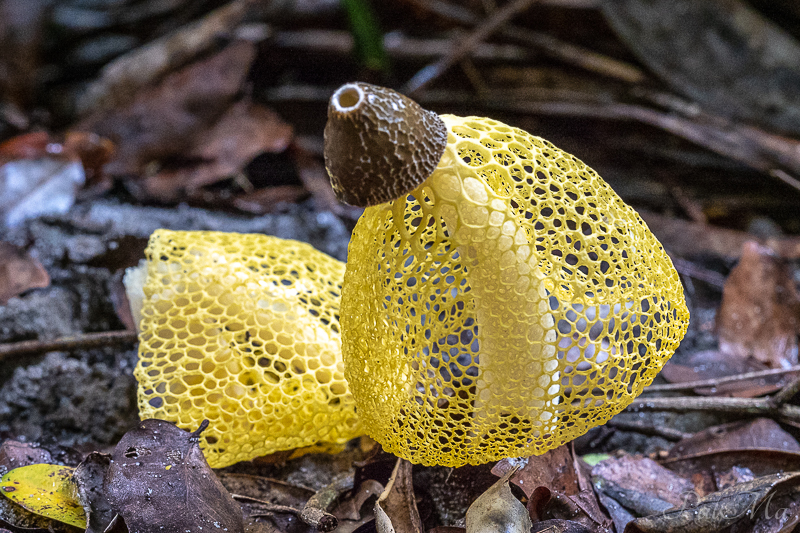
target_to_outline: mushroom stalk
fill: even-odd
[[[545,422],[551,418],[551,413],[542,411],[543,406],[558,402],[559,382],[558,363],[555,359],[557,339],[553,316],[548,307],[547,292],[536,254],[532,252],[530,238],[516,213],[507,210],[507,200],[496,193],[486,182],[473,177],[457,152],[455,142],[451,138],[436,169],[422,185],[410,193],[412,197],[428,199],[421,203],[422,212],[432,217],[440,217],[445,234],[457,247],[467,285],[471,290],[477,328],[480,333],[480,373],[477,380],[473,416],[476,427],[482,427],[493,403],[492,396],[499,395],[508,400],[506,415]],[[449,131],[464,123],[466,119],[445,114],[442,118]],[[518,370],[519,354],[527,354],[528,367],[524,373]],[[405,202],[395,202],[392,206],[393,216],[400,219]]]

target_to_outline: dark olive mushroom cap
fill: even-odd
[[[358,82],[343,85],[331,97],[328,110],[328,119],[324,134],[325,138],[324,157],[331,183],[339,200],[352,205],[365,207],[394,200],[412,191],[432,174],[442,157],[447,141],[446,125],[436,113],[425,110],[412,100],[390,89]]]

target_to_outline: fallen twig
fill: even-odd
[[[305,505],[300,515],[302,521],[320,531],[325,532],[334,530],[338,525],[338,521],[336,517],[328,512],[332,506],[336,503],[342,493],[353,488],[354,480],[352,474],[347,474],[336,478],[332,482],[312,496]]]
[[[717,272],[702,267],[695,264],[690,261],[676,257],[671,257],[674,266],[679,273],[704,282],[718,288],[723,288],[725,283],[725,276]]]
[[[289,30],[276,32],[269,45],[277,48],[347,55],[355,50],[355,42],[351,33],[342,30],[322,29]],[[432,60],[447,55],[452,49],[452,41],[445,39],[424,39],[393,32],[384,36],[383,45],[388,55],[394,59]],[[509,44],[479,43],[470,51],[469,56],[476,59],[498,61],[525,61],[534,59],[534,54],[520,46]]]
[[[237,494],[231,494],[232,498],[236,500],[258,504],[263,510],[263,512],[261,511],[249,514],[252,517],[258,517],[274,513],[285,513],[292,514],[299,517],[301,512],[299,509],[288,506],[276,504],[269,502],[245,495]]]
[[[619,420],[615,418],[607,422],[606,426],[625,431],[631,431],[647,435],[656,436],[664,438],[671,441],[679,441],[690,437],[694,434],[684,432],[668,427],[651,425],[640,422],[632,422]]]
[[[549,56],[579,67],[589,71],[630,83],[642,83],[646,78],[645,73],[640,69],[628,63],[604,55],[588,49],[556,38],[550,35],[511,25],[505,25],[497,31],[499,35],[540,50]],[[461,24],[475,26],[480,22],[480,18],[468,9],[456,5],[435,0],[425,0],[414,3],[419,8]]]
[[[793,381],[788,384],[770,398],[770,402],[773,407],[778,408],[782,406],[792,399],[797,394],[800,392],[800,377],[796,377]]]
[[[703,380],[699,380],[690,382],[652,385],[644,389],[644,393],[692,390],[696,388],[710,388],[717,387],[723,384],[728,383],[781,375],[796,372],[800,372],[800,365],[796,365],[789,368],[774,369],[751,372]]]
[[[14,343],[0,344],[0,360],[13,356],[45,353],[55,351],[71,351],[81,349],[86,349],[119,344],[133,343],[138,339],[135,331],[124,330],[94,333],[89,333],[50,340],[37,340],[23,341]]]
[[[771,398],[741,398],[719,397],[660,397],[658,398],[649,398],[637,399],[628,407],[628,411],[673,411],[677,412],[706,411],[732,414],[742,416],[758,416],[771,417],[795,425],[800,424],[800,406],[785,404],[778,406],[773,405]]]
[[[479,99],[467,91],[440,90],[420,92],[415,98],[418,103],[429,108],[436,105],[464,105],[505,112],[539,115],[576,116],[613,120],[629,120],[641,122],[659,128],[719,154],[744,164],[771,176],[776,176],[782,172],[789,177],[788,171],[800,174],[800,141],[778,136],[757,128],[733,123],[722,118],[700,113],[690,117],[643,106],[598,100],[578,102],[563,100],[523,100],[498,90],[488,92]],[[774,240],[781,249],[768,245],[785,258],[800,258],[800,238]],[[300,87],[286,88],[270,93],[270,97],[274,98],[282,93],[284,98],[289,94],[316,99],[322,91],[328,99],[333,90],[315,91]],[[734,258],[739,255],[739,250],[744,241],[753,238],[745,233],[725,230],[742,239],[735,248]],[[704,247],[698,247],[686,234],[681,234],[678,243],[704,251]],[[800,182],[782,179],[787,185],[800,187]],[[711,226],[696,224],[701,234]],[[730,245],[724,255],[730,255]]]
[[[680,256],[703,255],[714,255],[732,259],[738,258],[745,243],[752,240],[759,241],[775,251],[776,255],[788,259],[800,259],[800,237],[792,237],[772,238],[764,240],[745,232],[696,223],[666,216],[640,209],[639,214],[669,252]]]
[[[530,6],[535,0],[514,0],[495,12],[485,23],[481,24],[446,55],[434,63],[423,68],[406,83],[402,91],[409,95],[413,95],[442,75],[448,68],[468,55],[475,46],[483,41],[515,15]]]
[[[104,67],[99,78],[91,84],[83,94],[77,104],[80,113],[94,112],[125,104],[131,100],[138,89],[160,79],[166,74],[184,65],[217,43],[221,33],[231,31],[243,21],[249,10],[258,0],[235,0],[230,3],[213,11],[201,19],[119,57]]]

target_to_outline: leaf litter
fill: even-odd
[[[487,468],[423,469],[391,460],[357,466],[352,490],[334,490],[323,507],[338,519],[338,532],[376,531],[372,502],[384,514],[382,530],[464,532],[464,510],[469,508],[473,523],[485,524],[488,512],[476,514],[479,501],[508,510],[501,520],[512,532],[533,523],[533,531],[593,532],[611,529],[611,518],[617,531],[690,531],[694,528],[735,531],[789,531],[799,510],[795,473],[800,470],[800,452],[794,438],[772,419],[730,422],[722,416],[705,425],[667,451],[646,457],[614,454],[591,469],[566,446],[543,456],[501,461],[494,470],[503,478],[484,492]],[[246,80],[256,54],[253,43],[216,35],[202,45],[205,55],[140,88],[126,107],[104,108],[84,121],[90,134],[77,128],[74,144],[39,133],[20,137],[7,147],[6,171],[42,174],[24,194],[9,201],[10,193],[0,194],[2,208],[20,227],[37,215],[38,199],[49,197],[48,187],[65,186],[51,199],[71,203],[92,187],[106,191],[116,179],[141,200],[151,202],[205,202],[253,213],[267,213],[278,203],[294,203],[312,193],[319,208],[340,215],[349,210],[332,200],[319,155],[302,149],[290,126],[265,105],[255,102]],[[104,531],[126,521],[149,528],[137,514],[150,505],[148,518],[176,524],[177,504],[164,511],[155,505],[177,503],[163,483],[149,483],[170,466],[177,471],[164,483],[178,495],[196,482],[204,488],[186,499],[204,516],[212,513],[203,505],[219,504],[238,529],[237,513],[247,515],[240,528],[299,532],[309,528],[293,518],[331,481],[330,472],[313,470],[302,475],[315,479],[314,489],[261,475],[279,468],[259,461],[240,467],[249,473],[213,472],[202,466],[190,434],[160,426],[158,438],[152,427],[140,428],[122,439],[112,455],[94,451],[75,470],[78,497],[90,520],[86,531]],[[737,230],[735,242],[722,256],[743,258],[730,275],[717,318],[719,346],[686,354],[679,363],[669,364],[661,375],[674,382],[710,379],[796,364],[798,309],[789,263],[761,245],[747,243],[739,255],[739,246],[749,235]],[[286,154],[301,176],[297,184],[261,187],[248,182],[246,166],[262,152]],[[797,373],[695,388],[695,394],[748,398],[776,392],[790,384]],[[40,448],[6,440],[0,452],[0,466],[59,462]],[[46,283],[36,264],[23,257],[22,272],[5,284],[10,297]],[[76,233],[73,249],[63,260],[87,265],[99,257],[86,236],[62,219],[54,223]],[[27,513],[22,523],[57,530],[60,524]],[[666,242],[690,241],[686,250],[709,252],[683,232]],[[724,229],[704,224],[701,234],[714,236]],[[84,146],[81,157],[67,156],[76,144]],[[252,499],[233,504],[229,492]],[[106,478],[113,479],[116,493],[106,489]],[[298,472],[309,463],[289,461]],[[0,497],[0,511],[14,502]],[[82,167],[84,185],[73,179]],[[22,258],[19,245],[7,255]],[[268,464],[284,465],[285,455]],[[227,492],[211,481],[216,475]]]

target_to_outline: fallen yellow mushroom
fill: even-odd
[[[340,200],[367,207],[353,233],[342,292],[341,319],[345,373],[366,432],[391,452],[416,463],[453,466],[542,453],[571,440],[621,411],[650,383],[685,335],[689,317],[678,275],[663,248],[638,215],[590,167],[542,139],[489,118],[435,115],[395,91],[362,83],[342,85],[330,100],[324,155],[332,184]]]
[[[354,403],[344,378],[339,327],[339,303],[344,264],[303,243],[263,235],[159,230],[152,235],[146,253],[148,260],[143,271],[128,272],[126,283],[132,302],[140,301],[139,363],[136,368],[140,417],[169,420],[184,428],[196,428],[203,419],[211,421],[200,442],[210,466],[221,467],[277,451],[319,444],[341,444],[361,434]]]

